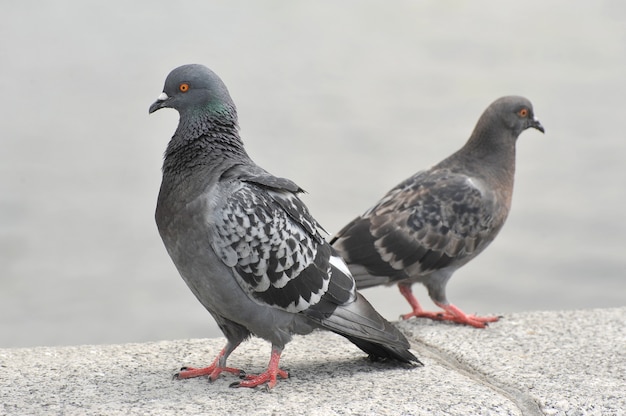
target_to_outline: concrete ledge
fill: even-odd
[[[180,381],[171,379],[180,365],[206,365],[223,345],[223,339],[166,341],[154,343],[65,347],[59,348],[0,349],[0,415],[179,414],[343,415],[354,414],[425,415],[531,415],[535,414],[600,415],[623,415],[626,408],[626,308],[558,312],[535,312],[507,315],[502,321],[482,330],[423,320],[412,320],[398,324],[411,340],[415,351],[426,366],[410,369],[369,362],[357,348],[339,336],[324,331],[297,338],[285,348],[282,363],[293,375],[268,393],[263,390],[232,389],[227,386],[236,379],[229,375],[210,385],[205,378]],[[269,358],[269,344],[254,338],[240,347],[228,363],[251,372],[263,370]]]

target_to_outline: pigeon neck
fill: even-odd
[[[237,132],[238,128],[236,111],[234,107],[222,106],[218,108],[202,108],[188,109],[184,111],[180,111],[180,120],[174,136],[182,137],[188,140],[192,140],[205,135],[230,135],[237,136],[237,140],[239,141]]]
[[[502,132],[502,130],[496,132],[495,129],[477,127],[474,132],[464,147],[457,153],[468,162],[469,166],[477,171],[485,173],[499,183],[513,183],[515,169],[516,137],[509,131]]]
[[[235,113],[228,117],[221,116],[217,117],[206,114],[202,115],[181,114],[179,125],[166,150],[163,168],[164,174],[173,173],[177,175],[192,175],[196,172],[200,171],[202,175],[211,176],[211,173],[219,172],[245,160],[249,159],[239,135]]]

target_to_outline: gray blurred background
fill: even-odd
[[[622,306],[626,305],[626,136],[626,3],[617,0],[591,2],[579,0],[509,2],[371,1],[113,1],[99,4],[72,0],[51,2],[3,2],[0,35],[0,347],[127,342],[221,335],[209,314],[199,304],[178,275],[159,239],[153,216],[159,186],[162,153],[178,122],[176,111],[165,110],[148,117],[148,106],[157,98],[169,71],[182,63],[203,63],[219,73],[238,106],[243,139],[252,158],[272,173],[291,178],[310,193],[303,197],[318,220],[331,234],[366,209],[400,180],[433,164],[463,145],[483,110],[501,95],[518,94],[530,98],[547,134],[527,130],[519,139],[514,206],[504,230],[488,250],[454,276],[447,288],[450,300],[467,312],[508,314],[517,311]],[[363,292],[389,320],[410,309],[395,288],[375,288]],[[426,307],[433,308],[422,286],[415,289]]]

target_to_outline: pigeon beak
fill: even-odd
[[[540,131],[545,134],[545,130],[541,123],[537,119],[533,118],[530,127],[534,128]]]
[[[169,96],[164,92],[162,92],[154,103],[150,106],[149,110],[149,114],[150,114],[164,107],[166,107]]]

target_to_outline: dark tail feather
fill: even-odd
[[[343,305],[336,308],[332,315],[326,317],[319,322],[322,326],[336,333],[345,337],[373,358],[388,359],[393,359],[403,363],[423,364],[409,351],[410,344],[404,335],[394,326],[377,313],[365,298],[357,291],[357,297],[355,301],[347,305]]]
[[[407,349],[395,348],[371,342],[358,338],[349,336],[344,334],[340,334],[349,340],[366,353],[373,359],[388,359],[395,360],[402,363],[422,365],[424,364]]]

